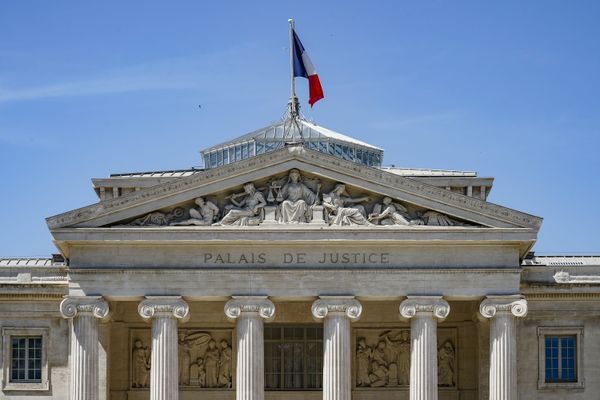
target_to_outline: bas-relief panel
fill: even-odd
[[[232,329],[200,329],[188,328],[178,330],[179,385],[183,388],[196,389],[228,389],[232,388],[233,368]],[[147,329],[130,329],[130,361],[131,365],[130,389],[148,389],[150,378],[151,331]]]
[[[409,385],[410,373],[410,329],[355,329],[355,347],[354,380],[356,388],[391,388]],[[457,331],[453,328],[440,328],[438,332],[438,387],[456,388],[457,384]]]
[[[375,193],[353,190],[343,183],[325,180],[315,177],[311,177],[299,170],[293,168],[285,175],[272,177],[267,180],[245,183],[241,191],[228,194],[227,192],[196,198],[194,204],[165,211],[158,210],[140,217],[128,223],[127,226],[251,226],[264,224],[302,224],[313,223],[334,226],[388,226],[392,225],[416,227],[425,225],[434,226],[460,226],[469,225],[436,211],[418,208],[387,196]]]

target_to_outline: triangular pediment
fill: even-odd
[[[236,163],[208,170],[112,199],[48,218],[47,222],[50,229],[69,228],[164,226],[190,225],[202,229],[220,221],[225,225],[260,225],[274,223],[297,223],[322,229],[329,226],[356,225],[377,229],[386,225],[400,225],[417,228],[426,225],[457,227],[464,226],[488,228],[527,228],[537,232],[541,224],[541,218],[456,193],[415,180],[344,160],[299,146],[289,146],[282,149]],[[283,187],[290,182],[290,170],[299,170],[301,185],[295,185],[292,204],[283,209],[282,203],[289,195],[290,187]],[[230,210],[249,208],[241,202],[256,203],[260,209],[247,215],[241,212],[223,221]],[[258,194],[254,196],[251,188],[244,194],[244,186],[250,182]],[[359,211],[343,211],[348,215],[338,216],[343,208]],[[198,198],[203,198],[204,205],[195,203]],[[301,198],[305,204],[298,205]],[[364,223],[358,213],[368,222]],[[390,204],[392,208],[385,213]],[[282,212],[288,214],[282,218]]]

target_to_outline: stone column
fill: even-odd
[[[235,296],[225,304],[224,311],[229,320],[237,320],[236,328],[237,334],[237,359],[236,382],[236,400],[264,400],[264,339],[263,320],[271,320],[275,312],[275,305],[265,296]]]
[[[63,317],[71,319],[70,328],[71,332],[70,359],[70,400],[98,400],[99,396],[99,349],[97,319],[107,319],[109,311],[108,304],[99,296],[68,296],[60,303],[60,310]]]
[[[189,306],[180,296],[148,296],[138,305],[138,313],[146,320],[152,320],[152,334],[150,385],[150,400],[177,400],[179,391],[178,334],[177,324],[178,320],[186,320],[189,315]]]
[[[511,296],[487,296],[480,306],[480,312],[483,317],[490,319],[490,356],[489,379],[489,400],[517,400],[517,357],[516,336],[515,317],[525,317],[527,313],[527,302],[520,294]]]
[[[401,303],[399,311],[402,317],[411,321],[411,352],[410,375],[410,400],[438,400],[437,340],[437,321],[442,321],[448,316],[450,309],[449,304],[440,296],[410,296]]]
[[[323,384],[323,400],[351,400],[351,362],[350,321],[358,320],[362,312],[362,305],[353,297],[336,297],[322,296],[312,304],[312,316],[318,320],[324,320],[324,327]]]

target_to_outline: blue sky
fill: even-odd
[[[600,1],[510,1],[498,2],[464,1],[292,2],[108,1],[24,1],[0,3],[0,157],[1,201],[0,256],[45,256],[55,251],[43,218],[97,201],[89,179],[119,172],[185,168],[201,165],[198,150],[274,122],[283,114],[289,93],[287,18],[295,18],[297,30],[322,80],[326,98],[311,109],[307,106],[306,81],[297,80],[304,114],[319,124],[385,148],[385,165],[471,170],[496,178],[490,201],[545,218],[535,250],[542,253],[600,253],[599,224],[600,72]]]

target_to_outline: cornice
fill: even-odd
[[[372,242],[380,245],[417,244],[445,244],[475,246],[480,245],[502,245],[523,247],[536,241],[536,232],[527,228],[490,228],[421,226],[413,227],[378,226],[374,227],[355,227],[351,226],[335,227],[306,224],[308,226],[277,226],[273,228],[266,226],[238,227],[231,228],[219,227],[104,228],[60,228],[51,230],[54,240],[59,244],[78,245],[169,244],[191,244],[196,245],[202,241],[204,245],[251,244],[280,243],[312,243],[323,240],[334,240],[338,243],[364,243]]]
[[[554,281],[558,284],[600,284],[600,275],[571,275],[568,271],[560,270],[553,275]]]

